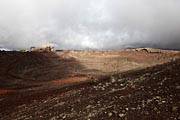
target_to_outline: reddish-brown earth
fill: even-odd
[[[14,90],[1,89],[0,90],[0,94],[5,94],[15,92]]]
[[[120,50],[98,51],[76,51],[70,50],[47,53],[42,53],[34,52],[30,53],[10,52],[0,52],[0,119],[5,120],[10,120],[15,119],[22,120],[26,119],[35,120],[47,119],[54,120],[76,120],[115,120],[120,119],[137,120],[146,119],[150,120],[161,119],[171,119],[176,120],[180,119],[180,72],[180,51],[173,51],[150,49],[146,50],[136,49],[131,50]]]
[[[89,79],[86,77],[69,77],[67,78],[59,79],[50,81],[47,83],[54,84],[59,84],[72,83],[81,82],[86,81]]]

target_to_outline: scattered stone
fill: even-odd
[[[153,101],[151,100],[153,99],[148,99],[146,103],[148,104]]]
[[[117,82],[116,81],[114,77],[111,77],[111,82],[113,83]]]
[[[142,100],[142,105],[143,109],[145,106],[145,102],[146,101]]]
[[[158,110],[155,106],[154,110],[157,111]]]
[[[109,84],[110,83],[105,83],[108,88]]]
[[[88,105],[86,108],[88,109],[94,107],[92,105]]]
[[[124,110],[121,111],[124,113],[126,113],[126,111]]]
[[[56,120],[56,117],[52,117],[52,118],[49,119],[51,120]]]
[[[121,87],[124,87],[124,84],[120,84]]]
[[[157,99],[161,100],[161,97],[159,96],[157,96],[152,99]]]
[[[66,115],[65,115],[61,118],[65,119],[66,117]]]
[[[172,111],[175,112],[178,110],[178,106],[177,108],[176,106],[172,108]]]
[[[114,113],[108,113],[108,115],[110,118],[113,114]]]
[[[119,117],[124,117],[126,115],[122,113],[121,114],[120,112]]]
[[[180,89],[180,86],[177,86],[176,89]]]

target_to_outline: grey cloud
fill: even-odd
[[[38,46],[46,44],[54,45],[58,49],[117,49],[129,47],[153,47],[171,49],[180,49],[180,0],[106,0],[15,0],[0,0],[0,48],[17,49],[27,49],[31,46]]]

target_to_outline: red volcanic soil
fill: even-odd
[[[54,90],[45,91],[39,92],[25,92],[7,95],[3,95],[1,98],[0,107],[1,105],[0,112],[1,119],[11,120],[12,119],[35,119],[39,120],[47,119],[68,120],[77,119],[82,120],[87,119],[94,120],[105,119],[115,120],[117,119],[140,120],[173,119],[178,120],[180,117],[180,104],[179,100],[180,96],[179,92],[180,88],[180,71],[180,60],[176,60],[171,62],[161,65],[140,70],[124,72],[125,73],[117,73],[113,75],[104,77],[96,81],[92,81],[87,83],[83,83]]]
[[[0,89],[0,94],[5,94],[15,92],[15,90],[10,90],[4,89]]]
[[[47,83],[54,84],[61,84],[70,83],[81,82],[86,81],[89,79],[86,77],[69,77],[67,78],[59,79],[50,81]]]
[[[131,49],[129,50],[88,51],[77,51],[71,50],[48,53],[42,53],[34,52],[30,53],[10,52],[0,52],[0,120],[8,120],[17,119],[22,120],[26,119],[33,120],[42,120],[46,119],[53,120],[87,120],[96,120],[103,119],[114,120],[119,119],[132,120],[157,120],[172,119],[176,120],[180,119],[180,90],[180,71],[180,51],[173,51],[150,49],[145,50],[139,49]]]

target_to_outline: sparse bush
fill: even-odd
[[[92,76],[88,75],[88,79],[92,82],[94,83],[97,82],[97,78],[94,76]]]
[[[25,52],[27,51],[23,49],[21,50],[19,51],[21,52]]]

